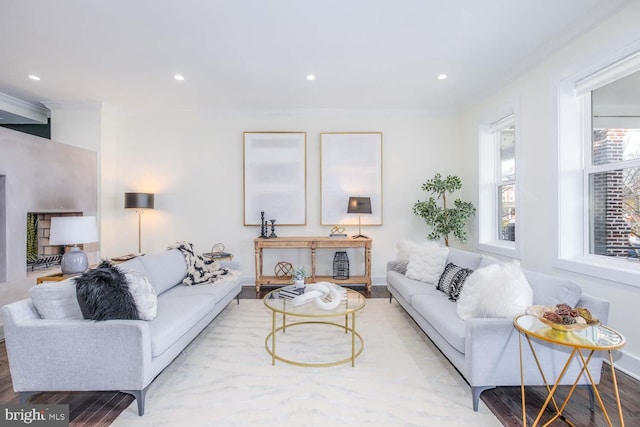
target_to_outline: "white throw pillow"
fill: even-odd
[[[459,317],[463,320],[476,317],[514,317],[520,314],[524,314],[526,310],[533,302],[533,292],[517,261],[505,264],[494,264],[478,269],[468,277],[457,302],[456,311]]]
[[[145,275],[136,271],[131,271],[125,274],[129,286],[129,290],[134,299],[138,312],[140,320],[154,320],[157,314],[157,296],[155,290]]]
[[[396,268],[395,266],[394,270],[406,275],[407,266],[409,262],[410,258],[411,252],[417,245],[417,243],[409,240],[400,240],[397,244]]]
[[[432,241],[429,241],[422,244],[418,244],[411,250],[411,254],[407,266],[406,276],[412,279],[436,285],[440,277],[444,270],[449,250],[449,248]]]

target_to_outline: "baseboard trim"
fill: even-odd
[[[640,359],[623,351],[615,351],[613,355],[616,370],[619,370],[639,381],[640,381]],[[608,362],[608,358],[605,358],[605,363],[609,364]]]

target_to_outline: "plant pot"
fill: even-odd
[[[304,287],[305,286],[305,282],[304,279],[297,279],[293,281],[296,288]]]

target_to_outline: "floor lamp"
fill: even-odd
[[[138,216],[138,253],[141,253],[141,215],[145,209],[154,209],[154,193],[125,193],[125,198],[124,205],[125,209],[136,209]]]
[[[366,236],[361,234],[361,214],[372,214],[371,202],[370,197],[349,197],[347,214],[358,214],[359,224],[359,229],[358,234],[353,236],[353,238],[369,238]]]

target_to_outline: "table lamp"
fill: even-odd
[[[81,273],[87,270],[88,266],[88,259],[86,255],[77,245],[85,243],[98,242],[96,216],[66,216],[64,217],[51,217],[49,245],[73,245],[70,250],[64,253],[61,262],[61,269],[63,274],[74,274]]]
[[[154,193],[125,193],[125,197],[124,204],[125,209],[136,209],[138,216],[138,253],[141,253],[141,215],[145,209],[154,209]]]
[[[366,236],[361,234],[361,214],[372,214],[371,202],[370,197],[349,197],[347,214],[358,214],[359,224],[359,229],[358,234],[353,236],[353,238],[369,238]]]

